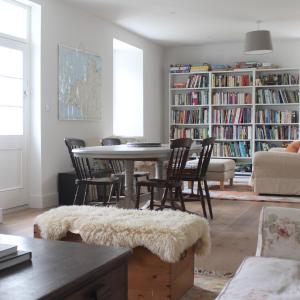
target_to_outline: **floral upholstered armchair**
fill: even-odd
[[[234,276],[224,288],[216,300],[276,300],[296,300],[300,299],[300,272],[300,209],[293,208],[273,207],[264,207],[261,212],[256,256],[245,258]]]
[[[264,207],[261,213],[258,237],[257,256],[282,258],[298,260],[300,261],[300,209],[277,207]]]

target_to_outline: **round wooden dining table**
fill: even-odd
[[[162,178],[163,172],[163,162],[168,160],[171,152],[170,145],[168,144],[163,144],[160,146],[151,147],[143,146],[133,146],[125,144],[120,145],[110,146],[98,146],[77,148],[72,150],[75,156],[79,157],[90,158],[105,160],[123,160],[125,169],[125,192],[127,201],[126,206],[131,207],[133,206],[134,196],[135,192],[134,179],[133,177],[134,173],[134,161],[155,161],[156,178]],[[201,145],[196,144],[192,146],[191,151],[195,150],[197,152],[201,149]]]

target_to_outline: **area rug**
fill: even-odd
[[[300,197],[293,196],[273,195],[258,195],[253,192],[253,188],[248,184],[235,181],[233,186],[225,185],[224,190],[220,190],[220,186],[215,184],[210,183],[210,194],[213,199],[228,200],[251,201],[274,202],[298,203],[300,203]]]
[[[211,300],[215,299],[232,276],[232,274],[219,274],[216,272],[210,272],[195,272],[194,283],[194,287],[187,292],[180,300]]]

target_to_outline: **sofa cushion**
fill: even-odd
[[[209,172],[226,172],[230,170],[234,170],[235,168],[235,161],[230,159],[211,159],[209,164],[208,171]],[[196,160],[191,160],[187,162],[186,167],[187,168],[197,168],[198,163],[198,159],[194,159]]]
[[[287,152],[298,153],[300,148],[300,141],[295,141],[291,143],[287,146],[286,150]]]
[[[272,300],[270,299],[283,300],[300,299],[300,288],[299,290],[300,282],[300,261],[275,258],[255,257],[249,257],[244,260],[233,278],[224,288],[216,300],[252,300],[265,299]]]

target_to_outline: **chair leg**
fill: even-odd
[[[187,210],[185,208],[184,199],[183,201],[182,189],[180,185],[178,188],[178,191],[181,205],[182,211],[183,211]]]
[[[82,206],[83,205],[87,202],[86,201],[88,188],[88,184],[85,184],[84,194]]]
[[[116,204],[119,203],[120,197],[120,189],[119,182],[118,182],[113,185],[115,185],[116,197]]]
[[[147,187],[148,192],[152,191],[151,190],[150,186]],[[146,180],[149,181],[149,175],[146,175]]]
[[[150,189],[151,193],[150,204],[150,210],[153,210],[154,206],[154,186],[151,186]]]
[[[165,208],[165,204],[167,199],[168,192],[168,188],[165,188],[165,190],[161,201],[161,205],[160,209],[163,210]],[[175,189],[175,193],[176,195],[176,191]]]
[[[199,179],[198,184],[198,188],[197,193],[200,197],[201,204],[203,212],[203,215],[206,219],[207,217],[206,208],[203,192],[201,184],[201,182]]]
[[[213,214],[212,210],[211,201],[209,190],[208,185],[206,180],[204,180],[204,184],[206,196],[207,201],[210,215],[211,219],[213,219]]]
[[[103,203],[104,202],[103,204],[105,205],[111,202],[112,197],[114,188],[114,184],[111,184],[110,186],[110,190],[108,199],[106,202],[104,199]]]
[[[138,209],[139,209],[140,197],[140,193],[141,187],[138,183],[137,185],[136,190],[136,197],[135,208]]]
[[[76,190],[73,202],[73,205],[76,205],[78,194],[80,185],[78,183],[76,186]]]

